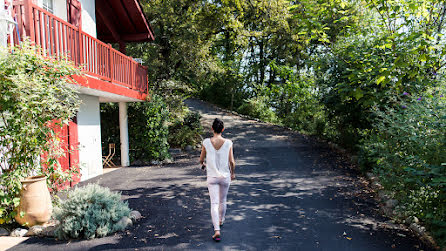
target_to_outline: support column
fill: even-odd
[[[0,27],[0,32],[1,30],[0,37],[0,47],[7,47],[7,32],[6,34],[7,27],[7,23],[3,24],[4,21],[2,20],[0,24],[1,25],[4,27]],[[1,19],[5,18],[4,15],[5,4],[4,0],[0,0],[0,17]]]
[[[129,147],[128,126],[127,104],[126,102],[125,102],[119,102],[119,121],[120,131],[121,153],[121,165],[122,167],[126,167],[130,165],[129,156]]]

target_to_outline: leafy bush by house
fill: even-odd
[[[184,148],[188,145],[195,145],[202,141],[200,136],[203,131],[200,121],[201,115],[197,112],[190,112],[185,116],[184,120],[180,120],[174,121],[172,125],[169,126],[169,135],[168,139],[170,147],[177,147]]]
[[[55,219],[59,220],[60,224],[55,231],[57,238],[62,239],[77,239],[75,238],[90,239],[103,237],[118,231],[124,230],[126,224],[121,219],[125,216],[129,218],[130,210],[126,202],[121,201],[121,195],[97,184],[90,184],[84,187],[76,188],[68,193],[68,198],[55,210],[54,215]]]
[[[138,161],[162,160],[169,157],[168,151],[169,146],[176,147],[184,147],[188,145],[194,145],[201,141],[200,135],[202,131],[199,114],[190,112],[183,102],[190,89],[179,81],[160,81],[153,87],[151,100],[148,102],[134,103],[129,103],[128,112],[130,153],[131,162]],[[119,120],[119,110],[117,104],[109,103],[101,105],[101,124],[102,144],[106,147],[110,143],[115,143],[118,150],[120,146],[118,118]],[[103,155],[108,155],[108,148],[103,147]],[[120,157],[120,152],[116,151],[116,156]]]
[[[39,54],[35,48],[25,42],[19,47],[15,47],[13,51],[5,50],[0,50],[0,177],[0,223],[10,223],[16,214],[14,210],[20,202],[19,194],[21,187],[21,180],[28,175],[43,174],[47,176],[48,185],[55,191],[58,184],[63,183],[70,177],[61,168],[57,160],[63,153],[58,145],[60,141],[54,129],[65,124],[74,116],[78,109],[80,101],[73,86],[73,81],[69,76],[81,73],[73,64],[64,60],[58,60],[46,58]],[[38,158],[44,154],[46,158]]]
[[[170,148],[167,140],[168,136],[168,122],[170,113],[166,104],[161,96],[153,95],[150,102],[144,102],[132,103],[129,107],[128,111],[129,119],[129,134],[130,136],[129,143],[132,149],[130,156],[131,160],[162,160],[169,157],[168,149]]]
[[[374,167],[374,171],[379,175],[385,188],[390,191],[394,191],[394,196],[401,202],[399,209],[404,216],[415,216],[428,225],[442,245],[446,244],[446,167],[441,164],[446,162],[446,99],[438,93],[422,97],[414,96],[404,93],[402,96],[403,100],[398,106],[381,110],[375,110],[374,113],[377,117],[372,130],[368,131],[365,138],[361,143],[362,163],[365,167]]]
[[[181,81],[171,79],[169,80],[162,80],[155,83],[152,89],[153,93],[162,97],[168,108],[170,113],[169,122],[169,131],[168,142],[171,147],[179,147],[183,148],[188,145],[194,145],[201,141],[200,135],[202,131],[202,128],[200,122],[200,117],[199,113],[189,111],[189,110],[183,101],[191,94],[192,90],[188,85]]]

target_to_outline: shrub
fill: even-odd
[[[120,194],[115,192],[111,192],[108,188],[102,187],[96,184],[90,184],[84,187],[76,188],[68,193],[68,199],[62,203],[59,208],[56,208],[54,215],[55,219],[59,220],[60,224],[55,231],[57,238],[62,239],[78,238],[89,239],[106,236],[112,233],[123,230],[126,226],[121,220],[124,216],[129,217],[130,210],[126,202],[120,200]]]
[[[81,73],[76,67],[67,61],[46,58],[39,54],[34,47],[25,42],[11,52],[4,50],[0,51],[0,179],[0,223],[10,223],[15,215],[15,209],[20,202],[19,194],[21,187],[21,180],[28,175],[43,174],[47,176],[50,188],[57,189],[57,183],[63,183],[68,177],[61,169],[58,159],[63,153],[56,143],[60,141],[55,133],[54,129],[67,123],[69,119],[75,115],[79,106],[79,100],[73,85],[73,80],[67,76]],[[38,157],[45,154],[45,158]],[[41,166],[46,166],[43,171]]]
[[[203,130],[200,121],[201,115],[197,112],[189,112],[185,117],[183,121],[179,120],[175,121],[169,128],[169,136],[168,138],[170,147],[179,147],[183,148],[189,145],[195,145],[201,141],[201,137],[200,136]]]
[[[237,110],[239,113],[260,119],[260,120],[268,122],[276,122],[277,118],[274,112],[269,106],[267,102],[267,97],[262,96],[258,96],[258,97],[251,98],[246,100],[245,101]]]
[[[425,55],[435,47],[426,45],[428,49],[415,53],[421,42],[408,37],[419,37],[417,28],[411,27],[408,31],[395,34],[398,38],[389,39],[391,36],[385,32],[385,29],[375,30],[373,23],[366,29],[372,29],[370,37],[359,34],[343,38],[333,45],[329,53],[325,53],[315,60],[316,82],[319,87],[320,95],[330,122],[335,126],[339,136],[334,140],[350,148],[354,148],[361,138],[357,133],[362,130],[372,129],[371,125],[374,123],[375,115],[372,108],[384,109],[395,104],[395,95],[404,91],[411,93],[424,92],[430,86],[435,85],[435,77],[430,73],[438,67],[433,66],[435,57]],[[427,59],[420,60],[421,55]]]
[[[188,109],[185,106],[183,102],[186,98],[190,94],[192,90],[188,85],[183,82],[175,80],[162,80],[155,83],[151,90],[152,93],[160,96],[166,104],[170,113],[171,121],[180,120],[188,113]]]
[[[167,140],[168,134],[168,122],[170,113],[166,104],[161,96],[157,95],[153,95],[150,102],[134,103],[129,106],[129,134],[130,136],[129,143],[134,150],[130,156],[131,160],[162,160],[169,157],[168,151],[169,145]]]
[[[367,131],[365,139],[361,142],[362,164],[364,168],[373,167],[375,172],[380,176],[386,189],[395,191],[395,196],[402,202],[400,208],[404,215],[417,217],[428,225],[436,237],[445,245],[446,241],[446,233],[445,229],[446,223],[446,168],[441,164],[445,162],[446,150],[446,119],[445,98],[438,94],[422,97],[410,97],[405,93],[399,106],[382,110],[375,110],[376,120],[373,126],[373,130]]]

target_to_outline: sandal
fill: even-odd
[[[220,242],[221,241],[221,237],[220,236],[216,236],[211,238],[216,242]]]

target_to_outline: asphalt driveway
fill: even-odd
[[[226,128],[224,136],[233,140],[237,167],[237,180],[232,183],[229,191],[227,216],[222,232],[222,242],[214,243],[211,238],[212,230],[205,176],[198,164],[198,150],[177,157],[175,163],[163,166],[132,167],[119,169],[88,181],[109,187],[113,190],[122,192],[123,199],[127,200],[131,208],[140,211],[144,218],[127,230],[109,237],[91,240],[64,242],[40,238],[31,238],[10,250],[236,250],[430,250],[408,231],[380,215],[374,195],[366,186],[367,182],[361,178],[348,161],[334,153],[326,146],[314,143],[298,134],[277,127],[227,114],[197,100],[187,100],[189,106],[203,115],[203,121],[207,128],[215,116],[224,120]]]

